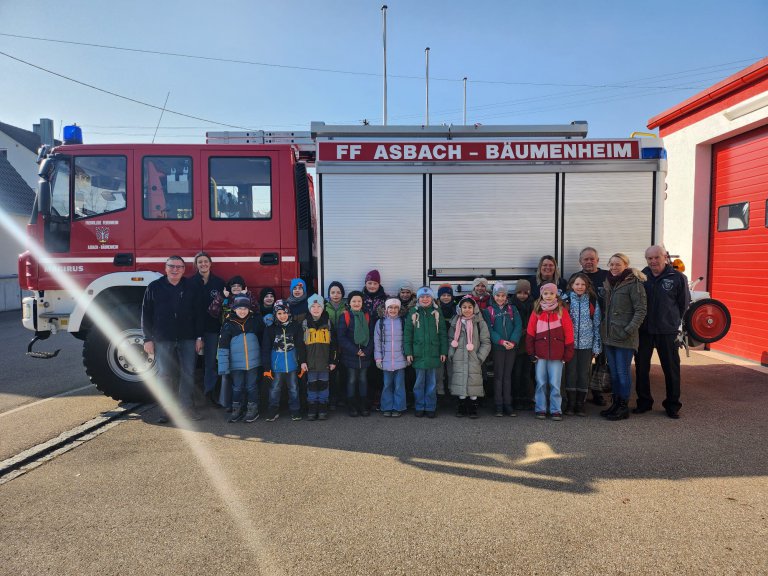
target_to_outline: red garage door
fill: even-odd
[[[724,302],[730,310],[732,318],[731,329],[725,338],[711,346],[714,349],[768,364],[768,219],[766,208],[768,201],[768,127],[764,127],[715,145],[713,154],[712,227],[710,253],[710,289],[712,296]]]

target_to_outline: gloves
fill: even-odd
[[[381,370],[383,370],[383,362],[381,361],[376,361],[376,367]]]
[[[298,378],[301,379],[304,375],[307,372],[303,369],[301,369],[298,374]]]
[[[537,357],[535,355],[531,355],[530,354],[529,359],[531,363],[536,363],[537,361]]]
[[[265,371],[263,374],[264,378],[270,381],[275,380],[271,371]]]

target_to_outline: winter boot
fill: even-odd
[[[320,403],[318,409],[317,419],[320,420],[327,420],[328,418],[328,407],[329,409],[328,403]]]
[[[353,397],[347,399],[348,412],[350,417],[355,417],[359,416],[356,399]]]
[[[608,420],[615,421],[619,420],[628,419],[630,412],[627,400],[623,399],[619,400],[617,409],[611,414],[607,418]]]
[[[232,410],[230,415],[227,421],[231,423],[237,422],[241,419],[243,415],[242,408],[242,404],[239,402],[232,402]]]
[[[253,402],[249,402],[247,405],[247,410],[245,416],[245,423],[251,423],[258,419],[259,417],[258,407],[257,403]]]
[[[587,415],[585,409],[585,403],[587,392],[576,391],[575,408],[575,413],[577,416],[584,417]]]
[[[617,410],[619,402],[619,396],[613,395],[612,405],[608,408],[599,412],[601,416],[607,417],[613,414]]]
[[[566,401],[563,413],[570,416],[575,414],[574,413],[576,402],[576,392],[571,390],[566,390]]]
[[[460,399],[457,399],[456,417],[463,417],[467,415],[467,408],[468,398]]]
[[[467,410],[469,418],[474,419],[479,418],[478,409],[478,401],[467,398],[468,406]]]
[[[602,394],[599,392],[593,390],[592,393],[592,403],[593,403],[598,406],[605,406],[606,402]]]
[[[318,403],[313,402],[308,404],[308,408],[307,419],[311,421],[317,420],[318,414]]]

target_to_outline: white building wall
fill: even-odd
[[[692,125],[663,136],[668,158],[667,188],[664,210],[664,244],[671,254],[678,255],[686,265],[686,275],[691,279],[704,277],[701,289],[708,284],[707,272],[708,268],[712,163],[712,148],[713,144],[762,126],[768,124],[768,91],[699,121]]]
[[[31,151],[17,142],[0,130],[0,149],[7,149],[7,158],[10,163],[33,190],[36,190],[38,179],[37,173],[38,167],[36,163],[37,153]]]
[[[5,247],[0,253],[0,311],[20,309],[20,300],[21,294],[18,282],[18,255],[25,250],[12,233],[4,227],[0,226],[0,246]],[[12,219],[20,230],[24,231],[28,221],[27,217],[11,215]]]

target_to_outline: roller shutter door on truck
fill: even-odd
[[[628,256],[632,267],[643,269],[646,265],[644,254],[646,249],[654,243],[654,188],[655,172],[627,172],[583,173],[564,173],[563,198],[563,232],[562,269],[566,278],[581,268],[578,261],[579,253],[587,245],[597,249],[600,259],[600,268],[607,269],[610,255],[620,251]]]
[[[729,308],[732,323],[728,335],[710,346],[714,349],[746,358],[768,365],[768,307],[765,303],[764,293],[768,284],[768,218],[766,210],[768,199],[768,127],[764,127],[714,145],[713,150],[712,212],[711,225],[709,287],[712,297],[720,300]]]
[[[425,177],[421,174],[322,174],[320,182],[320,211],[322,223],[321,290],[326,293],[328,284],[334,280],[342,282],[347,292],[363,288],[366,273],[374,267],[381,273],[382,285],[389,294],[396,294],[400,284],[406,281],[414,283],[417,287],[424,282],[425,267],[424,256],[424,203]]]
[[[432,174],[431,191],[431,267],[437,271],[438,276],[471,275],[471,270],[496,269],[498,274],[532,273],[541,255],[555,253],[556,203],[557,175],[551,174]]]

